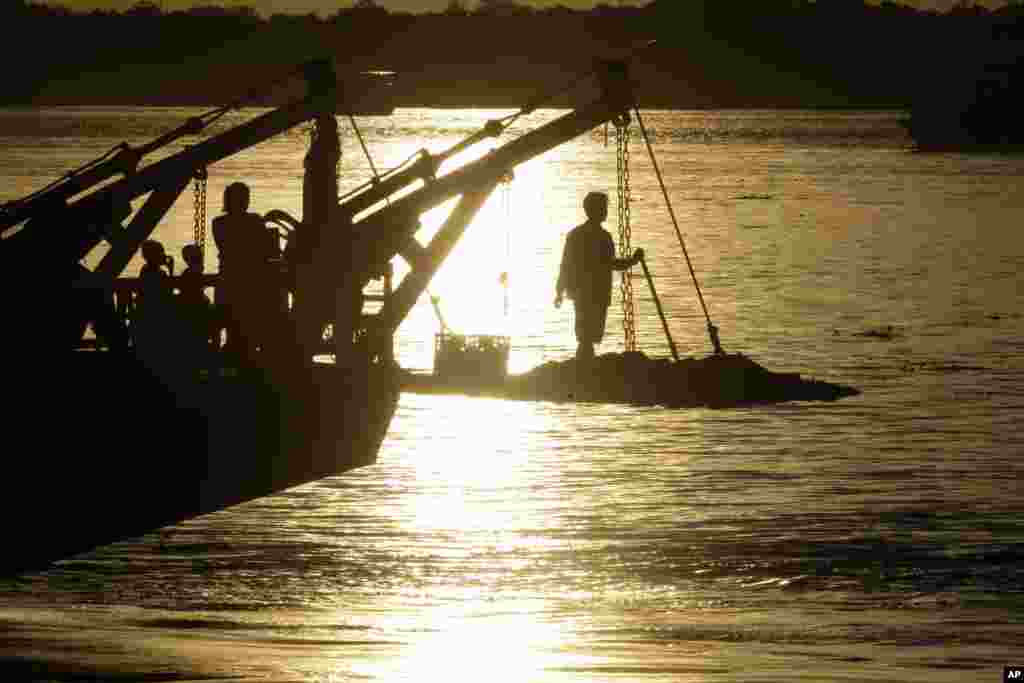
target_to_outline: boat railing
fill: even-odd
[[[130,320],[135,311],[138,293],[141,287],[141,281],[139,277],[133,276],[125,276],[114,279],[112,290],[114,308],[122,320]],[[216,289],[220,279],[219,273],[205,273],[200,276],[204,292]],[[171,287],[179,291],[180,276],[170,276]],[[215,300],[211,296],[211,301]]]
[[[124,276],[115,279],[111,287],[112,303],[118,319],[130,329],[132,320],[135,315],[142,282],[138,276]],[[383,284],[381,293],[363,292],[363,304],[383,304],[391,297],[393,287],[392,272],[389,267],[383,278]],[[203,292],[216,308],[216,289],[220,282],[220,273],[204,273],[199,277]],[[279,290],[280,298],[277,303],[285,311],[291,308],[290,295],[282,280],[282,285]],[[78,345],[78,349],[99,349],[100,345],[95,337],[91,335],[82,338]],[[320,353],[333,353],[333,347],[329,337],[322,340]],[[180,291],[181,275],[168,277],[173,290]],[[363,316],[364,324],[368,327],[372,325],[375,315],[364,310]]]

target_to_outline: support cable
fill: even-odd
[[[204,127],[210,125],[230,111],[239,109],[264,94],[295,77],[297,74],[301,73],[308,63],[304,63],[294,68],[284,75],[268,84],[262,84],[252,89],[232,102],[199,115],[197,119],[203,122]]]
[[[502,180],[502,200],[505,228],[505,268],[499,276],[499,282],[503,289],[503,312],[506,324],[508,320],[510,305],[509,289],[510,285],[509,271],[511,262],[511,218],[512,214],[511,205],[511,187],[515,176],[511,170]]]
[[[347,114],[362,149],[368,161],[375,181],[379,180],[380,176],[373,161],[372,157],[369,152],[359,128],[353,115],[351,114]]]
[[[574,89],[583,81],[597,73],[597,68],[593,68],[584,72],[577,73],[568,81],[557,89],[542,93],[528,102],[518,111],[499,120],[504,127],[508,127],[521,117],[533,113],[538,107],[551,101],[561,95]],[[644,51],[656,46],[657,40],[648,40],[630,52],[623,60],[627,62],[631,61]]]
[[[501,119],[498,120],[504,128],[510,126],[523,116],[531,114],[536,111],[538,107],[551,101],[557,97],[576,88],[582,81],[592,76],[596,70],[592,70],[575,75],[572,79],[558,89],[542,93],[526,104],[520,110]]]
[[[142,157],[178,139],[184,135],[197,135],[210,125],[229,112],[238,109],[267,91],[294,77],[295,70],[267,85],[262,85],[231,103],[190,118],[179,127],[137,148],[121,142],[102,155],[70,171],[43,187],[21,198],[4,203],[0,208],[0,214],[7,212],[56,190],[61,186],[120,154],[125,155],[126,163],[132,166]]]
[[[532,99],[517,111],[502,118],[489,121],[481,130],[434,158],[438,161],[444,161],[472,145],[486,138],[497,137],[520,118],[533,113],[537,108],[574,89],[583,81],[597,74],[597,69],[593,68],[587,71],[575,74],[572,78],[559,88],[542,93]],[[369,162],[376,178],[351,190],[338,200],[342,201],[359,193],[381,179],[399,171],[414,161],[429,155],[425,150],[420,150],[398,165],[386,171],[382,176],[374,170],[372,160]],[[657,41],[651,40],[634,50],[626,57],[627,62],[643,51],[655,46]],[[360,135],[360,143],[367,152]],[[356,130],[358,136],[360,131]]]
[[[101,163],[111,158],[116,154],[129,148],[126,142],[121,142],[113,147],[108,151],[92,160],[76,168],[66,172],[59,178],[39,189],[23,197],[5,203],[0,207],[0,211],[6,211],[45,194],[59,185],[97,166]]]
[[[712,322],[694,269],[689,255],[670,199],[645,126],[638,106],[633,108],[650,158],[680,245],[693,281],[699,301],[706,319],[709,336],[715,353],[724,354],[718,335],[718,328]]]

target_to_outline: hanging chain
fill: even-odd
[[[618,213],[619,237],[619,257],[625,259],[632,258],[631,240],[631,214],[630,205],[631,197],[629,159],[629,118],[624,118],[616,121]],[[626,352],[637,351],[637,340],[635,322],[635,309],[631,273],[631,269],[621,270],[620,289],[622,300],[623,326]]]
[[[199,247],[202,260],[205,262],[205,253],[207,210],[207,191],[208,173],[205,167],[195,170],[193,191],[194,197],[194,221],[193,242]]]

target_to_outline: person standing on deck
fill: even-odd
[[[614,240],[602,225],[608,214],[608,195],[600,192],[591,192],[584,198],[583,207],[588,220],[569,232],[564,248],[556,288],[555,308],[561,307],[565,293],[573,300],[575,311],[575,334],[578,342],[577,357],[580,361],[594,358],[594,345],[603,339],[607,310],[611,300],[612,270],[625,270],[638,263],[643,256],[643,250],[638,248],[630,259],[616,259]]]
[[[220,281],[216,290],[217,305],[222,308],[223,320],[227,335],[226,348],[237,354],[244,360],[252,360],[257,349],[266,344],[269,319],[267,313],[271,301],[274,274],[268,262],[270,257],[266,227],[261,216],[249,212],[250,190],[244,182],[233,182],[225,189],[223,197],[223,214],[212,221],[212,233],[218,249]]]

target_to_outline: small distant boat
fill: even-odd
[[[920,95],[914,103],[907,118],[902,121],[919,151],[946,151],[1024,153],[1024,129],[1020,124],[1022,111],[1018,94],[1024,69],[1024,53],[1019,40],[1007,33],[997,43],[999,55],[993,56],[976,68],[970,69],[962,76],[952,76],[941,89]]]

